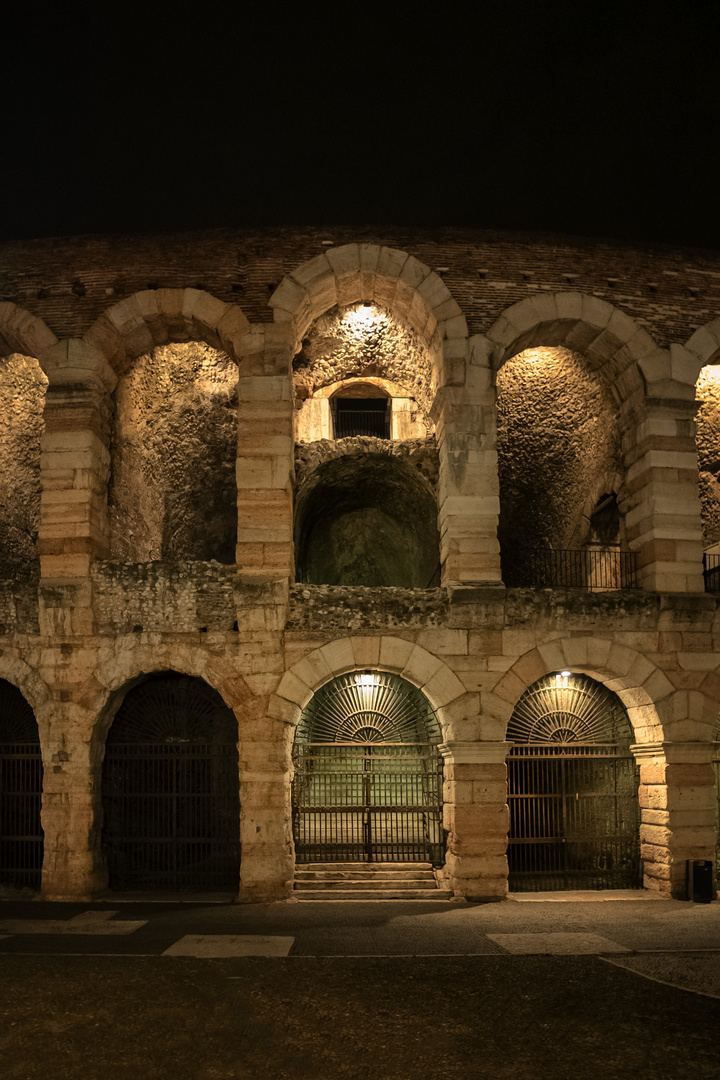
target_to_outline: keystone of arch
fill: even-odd
[[[489,711],[499,719],[506,717],[505,730],[514,709],[522,694],[540,678],[566,669],[578,674],[585,674],[597,680],[618,696],[627,710],[637,743],[654,742],[668,737],[668,732],[664,732],[662,717],[668,725],[675,715],[672,706],[677,691],[663,671],[638,651],[605,638],[587,637],[569,637],[542,644],[519,658],[498,682],[489,698],[495,700]]]
[[[391,311],[416,332],[434,352],[440,341],[467,337],[467,325],[462,312],[441,278],[413,256],[399,250],[377,245],[354,243],[331,248],[296,269],[284,278],[269,300],[276,322],[292,324],[297,349],[312,322],[335,305],[346,306],[363,300],[374,302]]]
[[[58,339],[43,320],[11,302],[1,302],[0,307],[0,357],[17,353],[39,359],[40,354],[57,343]]]
[[[497,369],[507,360],[530,347],[564,347],[581,353],[589,360],[592,369],[605,370],[606,382],[617,383],[622,400],[643,385],[638,367],[644,359],[658,352],[658,347],[648,333],[629,316],[606,301],[577,292],[534,295],[513,305],[504,312],[485,335],[492,345],[494,365]],[[628,377],[632,370],[635,377]]]
[[[240,343],[250,329],[250,323],[238,305],[227,304],[202,290],[190,288],[143,290],[126,298],[103,313],[88,330],[83,339],[103,353],[116,372],[121,373],[135,357],[142,355],[163,344],[193,340],[203,340],[213,347],[225,350],[237,364],[241,351]]]
[[[294,726],[299,721],[301,712],[317,689],[333,678],[351,671],[373,667],[398,674],[423,692],[437,712],[446,738],[451,737],[445,730],[447,723],[446,710],[451,711],[453,704],[467,697],[466,688],[450,668],[438,657],[410,641],[389,636],[377,638],[351,637],[335,640],[312,651],[285,671],[270,702],[269,715]]]

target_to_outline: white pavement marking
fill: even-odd
[[[136,921],[109,921],[118,911],[85,911],[69,920],[36,919],[22,920],[5,920],[0,923],[0,932],[13,935],[36,934],[57,934],[115,936],[129,934],[146,924],[148,920]]]
[[[632,950],[598,934],[574,932],[549,933],[486,934],[485,936],[512,954],[555,954],[574,955],[620,953],[628,953]]]
[[[294,937],[247,935],[186,935],[163,953],[164,956],[188,956],[204,958],[216,958],[246,956],[283,957],[287,956],[294,942]]]

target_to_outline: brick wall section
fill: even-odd
[[[42,317],[58,337],[81,336],[102,312],[128,295],[144,289],[191,287],[203,289],[224,302],[238,304],[252,322],[271,322],[272,313],[266,302],[285,275],[329,248],[321,242],[330,239],[335,247],[360,240],[405,250],[439,274],[467,317],[470,334],[486,331],[507,307],[537,292],[574,290],[594,295],[619,307],[649,331],[659,346],[666,347],[670,341],[684,342],[696,328],[716,317],[720,304],[720,256],[710,251],[687,251],[666,247],[638,246],[579,238],[521,235],[478,230],[441,229],[398,230],[367,227],[332,227],[233,231],[217,230],[184,234],[148,236],[92,236],[12,242],[0,246],[0,301],[11,301]]]

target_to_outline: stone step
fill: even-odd
[[[372,880],[358,880],[345,878],[339,879],[328,879],[318,878],[306,880],[296,878],[294,883],[295,891],[303,891],[315,889],[356,890],[368,890],[384,891],[390,889],[403,889],[407,888],[432,891],[437,889],[435,878],[429,879],[406,878],[397,876],[392,878]]]
[[[388,890],[365,889],[355,891],[344,889],[328,889],[302,890],[294,894],[295,899],[299,901],[355,901],[376,900],[380,901],[399,900],[415,900],[436,901],[451,900],[453,895],[450,890],[432,889],[407,889],[400,888]]]
[[[389,871],[400,872],[423,870],[432,870],[432,864],[428,862],[366,862],[358,861],[354,862],[337,861],[333,862],[323,862],[301,863],[296,864],[296,871],[334,870],[338,871],[355,870],[360,870],[373,873]]]
[[[297,869],[295,873],[295,880],[329,880],[338,881],[347,880],[384,881],[390,879],[394,880],[400,878],[410,880],[435,882],[435,878],[432,870],[419,870],[400,873],[395,870],[379,872],[360,870],[313,870]]]

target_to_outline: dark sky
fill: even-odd
[[[137,232],[225,226],[309,224],[452,225],[541,231],[720,248],[720,216],[717,205],[720,152],[720,4],[715,0],[656,0],[476,3],[469,20],[458,4],[316,5],[163,5],[148,0],[145,11],[132,5],[28,4],[4,15],[3,84],[2,234],[3,239],[89,232]]]

